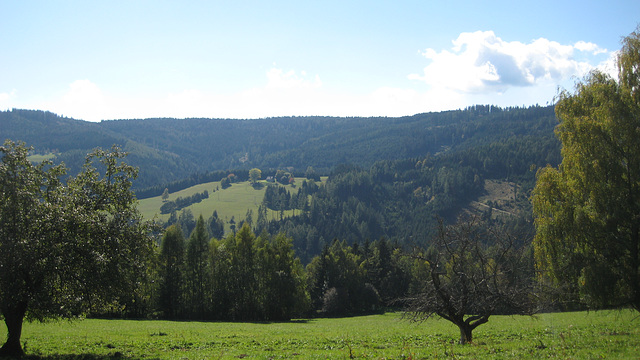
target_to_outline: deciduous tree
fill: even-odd
[[[445,226],[441,221],[434,248],[430,251],[416,255],[417,267],[425,270],[423,285],[416,295],[408,299],[408,314],[415,320],[422,320],[436,315],[455,324],[460,329],[460,344],[470,343],[473,339],[472,332],[479,326],[488,322],[491,315],[498,313],[525,314],[532,312],[533,304],[531,300],[532,281],[532,272],[527,271],[522,250],[515,247],[513,238],[497,231],[488,229],[475,219],[465,221],[460,220],[456,225]]]
[[[640,67],[640,29],[625,38],[617,60],[618,80],[596,70],[576,85],[575,92],[561,91],[555,111],[560,122],[555,132],[562,143],[562,162],[558,168],[546,167],[539,171],[532,199],[536,223],[535,252],[537,265],[554,285],[566,284],[580,294],[581,300],[594,307],[630,306],[640,311]]]
[[[151,254],[154,246],[151,237],[152,224],[144,221],[137,210],[135,197],[131,190],[131,182],[138,172],[120,160],[125,156],[116,146],[110,151],[96,150],[88,156],[81,172],[65,181],[66,171],[63,165],[54,166],[48,162],[32,165],[27,158],[29,148],[7,140],[0,149],[2,156],[0,160],[0,309],[8,331],[8,339],[0,351],[2,356],[21,356],[23,352],[20,341],[23,320],[42,320],[60,318],[71,318],[88,312],[108,309],[133,292]]]
[[[251,184],[253,185],[257,184],[258,180],[260,180],[261,176],[261,170],[257,168],[254,168],[249,171],[249,179]]]

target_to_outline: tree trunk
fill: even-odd
[[[459,344],[463,345],[472,342],[472,332],[473,328],[464,322],[462,325],[458,325],[460,330],[460,337]]]
[[[12,357],[19,358],[23,356],[24,352],[20,341],[21,337],[23,321],[26,311],[27,305],[25,301],[3,310],[3,313],[8,334],[6,342],[0,349],[0,357]]]

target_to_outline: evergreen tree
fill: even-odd
[[[186,283],[187,307],[192,318],[202,318],[206,315],[206,311],[209,307],[210,303],[210,299],[208,289],[210,289],[209,282],[209,236],[206,229],[202,215],[200,215],[196,223],[195,228],[188,241],[186,257]]]
[[[215,238],[220,240],[224,238],[224,220],[220,219],[216,210],[215,209],[208,221],[210,235]]]
[[[185,210],[181,211],[177,221],[177,223],[181,226],[183,234],[191,234],[191,233],[196,225],[196,221],[192,212],[190,209],[183,209]]]
[[[256,320],[260,311],[257,299],[258,284],[257,277],[257,265],[254,245],[255,237],[247,223],[237,233],[235,237],[231,249],[230,270],[229,279],[231,287],[230,296],[233,304],[230,310],[232,319],[237,320]]]
[[[184,274],[185,256],[185,240],[180,227],[173,225],[166,229],[161,242],[161,254],[160,258],[161,264],[161,279],[159,301],[160,310],[163,312],[165,318],[172,319],[176,319],[182,315],[184,308],[184,285],[185,279]]]

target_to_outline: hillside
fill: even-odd
[[[114,144],[119,146],[129,153],[127,161],[140,169],[139,177],[135,184],[136,188],[146,187],[160,183],[166,183],[185,176],[198,170],[194,165],[182,159],[179,155],[170,153],[161,149],[157,149],[135,141],[123,134],[111,131],[100,124],[62,117],[46,111],[20,110],[15,109],[10,111],[0,111],[0,140],[10,139],[14,141],[24,141],[27,145],[32,146],[37,154],[55,154],[54,162],[63,162],[69,167],[72,173],[79,171],[84,161],[84,157],[93,149],[97,147],[108,149]]]
[[[552,107],[511,108],[503,109],[490,106],[475,106],[463,110],[429,113],[397,118],[379,118],[290,117],[246,120],[212,119],[146,119],[116,120],[93,123],[61,117],[46,111],[14,110],[0,112],[0,138],[24,141],[41,153],[55,152],[58,161],[63,161],[73,169],[78,169],[86,152],[95,147],[107,148],[116,143],[130,153],[128,162],[140,168],[140,175],[134,186],[136,190],[161,185],[187,177],[191,174],[233,169],[249,169],[255,167],[266,169],[291,168],[298,174],[302,173],[310,166],[325,174],[338,164],[351,164],[368,167],[381,160],[393,160],[422,157],[428,154],[462,154],[479,147],[489,150],[495,149],[499,156],[508,156],[515,146],[529,146],[522,141],[537,143],[555,141],[551,132],[557,123]],[[490,159],[483,167],[492,172]]]
[[[55,156],[54,162],[64,161],[74,172],[81,166],[85,154],[96,146],[107,147],[117,143],[130,153],[127,162],[140,168],[140,174],[134,185],[142,211],[148,219],[155,215],[162,224],[178,223],[187,235],[200,214],[215,228],[229,233],[232,225],[246,220],[249,210],[254,232],[285,233],[292,238],[296,254],[306,263],[335,239],[345,240],[348,244],[369,242],[384,238],[403,246],[428,245],[440,219],[452,222],[460,214],[470,212],[498,222],[522,234],[522,241],[527,241],[532,230],[529,193],[535,181],[535,169],[560,162],[560,145],[552,131],[557,123],[553,107],[499,108],[488,106],[475,106],[462,110],[420,114],[398,118],[351,118],[297,117],[242,120],[216,119],[167,119],[117,120],[94,123],[60,117],[49,112],[18,110],[0,112],[0,138],[24,141],[36,148],[34,159]],[[312,166],[316,175],[328,176],[322,183],[306,186],[298,179],[287,195],[275,193],[266,198],[266,188],[257,190],[248,185],[248,169],[260,167],[264,179],[281,169],[300,177]],[[208,198],[171,214],[159,214],[164,188],[171,193],[169,201],[207,190]],[[233,173],[237,183],[222,191],[219,181]],[[218,219],[210,218],[215,209]]]
[[[230,233],[229,222],[233,217],[237,221],[244,220],[248,211],[257,214],[259,206],[262,204],[267,186],[255,188],[246,181],[234,183],[230,188],[222,189],[219,181],[200,184],[170,194],[167,200],[172,201],[179,197],[187,197],[206,190],[209,195],[206,199],[183,208],[179,211],[189,210],[195,218],[201,215],[207,220],[216,211],[218,215],[225,223],[225,231]],[[138,206],[144,218],[151,220],[155,218],[165,224],[172,214],[162,214],[160,208],[164,202],[160,195],[140,200]],[[269,219],[276,219],[279,215],[277,211],[269,210],[267,215]],[[290,192],[297,190],[294,186],[289,185],[285,186],[281,185]],[[284,215],[291,216],[295,213],[289,209]],[[297,178],[296,183],[302,183],[303,179]]]

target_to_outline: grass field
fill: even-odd
[[[602,311],[547,314],[530,317],[495,316],[474,331],[474,345],[457,345],[458,329],[446,321],[432,319],[422,323],[410,323],[396,313],[351,318],[302,320],[283,323],[239,323],[102,320],[93,319],[74,322],[39,323],[25,324],[23,338],[30,359],[103,359],[118,358],[141,359],[287,359],[425,359],[448,358],[465,359],[544,358],[581,359],[640,359],[640,320],[637,313],[629,311]],[[7,336],[3,328],[0,337]]]
[[[49,154],[33,154],[28,156],[28,160],[33,163],[40,163],[46,160],[50,160],[54,158],[55,158],[55,154],[51,153],[47,153]]]
[[[235,183],[229,188],[222,190],[219,182],[211,182],[198,185],[170,194],[169,200],[174,200],[178,197],[185,197],[190,196],[196,193],[201,193],[206,189],[209,193],[209,198],[184,209],[190,209],[196,218],[201,214],[206,221],[212,214],[215,209],[220,217],[227,223],[233,216],[237,222],[244,219],[248,209],[253,209],[254,222],[256,220],[258,208],[264,197],[266,187],[266,182],[262,182],[265,186],[260,189],[254,189],[249,182],[243,182]],[[160,208],[163,202],[160,196],[156,197],[139,200],[138,208],[146,220],[156,217],[164,222],[169,218],[169,214],[160,214]],[[279,212],[270,210],[268,213],[269,218],[274,219],[280,216]],[[296,185],[302,184],[303,178],[296,178]],[[287,185],[289,191],[297,191],[297,189]],[[293,211],[286,211],[285,216],[293,215]]]

